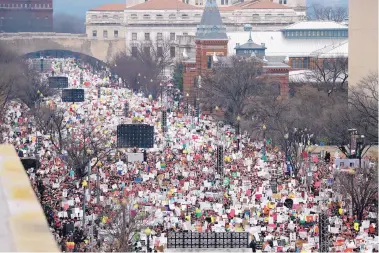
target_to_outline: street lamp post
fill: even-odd
[[[241,150],[240,149],[240,121],[241,119],[239,115],[237,117],[237,151]]]
[[[144,231],[147,237],[147,251],[145,252],[150,252],[150,238],[151,232],[150,228],[146,228],[145,231]]]
[[[287,166],[288,152],[288,141],[289,135],[287,132],[284,136],[285,142],[285,166]],[[292,168],[290,172],[292,175]]]
[[[360,135],[357,140],[357,154],[359,161],[359,168],[363,167],[362,166],[362,153],[365,147],[364,142],[365,135],[364,137],[364,135]]]
[[[264,145],[264,156],[266,156],[266,126],[267,125],[263,124],[262,129],[263,129],[263,133]]]
[[[140,84],[140,79],[141,75],[142,74],[138,73],[137,81],[137,85],[138,89],[137,90],[137,94],[139,92]]]
[[[186,93],[186,113],[188,117],[189,113],[189,100],[188,102],[189,98],[189,93]]]
[[[161,95],[160,93],[161,101],[161,108],[163,104],[163,87],[162,83],[160,83]]]

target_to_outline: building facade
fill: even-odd
[[[200,4],[196,5],[196,0],[183,1],[179,0],[151,0],[147,1],[136,1],[128,2],[128,5],[116,4],[110,4],[88,11],[86,15],[86,28],[88,37],[93,37],[93,30],[97,30],[96,39],[103,39],[102,35],[98,30],[115,29],[115,23],[110,12],[117,13],[116,15],[123,13],[123,20],[118,20],[116,26],[125,26],[125,37],[127,45],[139,41],[143,41],[147,32],[152,39],[163,37],[172,39],[179,35],[195,35],[196,31],[196,27],[200,22],[204,6]],[[217,0],[218,6],[225,6],[219,8],[222,20],[228,32],[243,31],[244,25],[250,24],[254,30],[277,31],[291,24],[304,20],[306,17],[305,11],[301,13],[293,9],[282,4],[275,3],[268,0],[252,0],[234,4],[230,1]],[[109,35],[112,31],[107,31],[108,39],[112,38]],[[99,13],[104,11],[104,15]],[[204,5],[205,0],[201,2]]]
[[[188,53],[186,48],[184,45],[183,57],[183,91],[190,103],[195,103],[197,84],[198,77],[212,71],[215,64],[218,64],[218,57],[227,57],[234,54],[229,52],[228,49],[229,38],[226,32],[226,26],[223,24],[221,16],[216,3],[214,0],[207,0],[200,24],[197,27],[197,31],[194,37],[195,44],[195,48],[194,52]],[[270,84],[276,85],[278,88],[278,94],[283,98],[288,98],[288,75],[290,68],[287,64],[280,62],[268,61],[266,60],[263,51],[262,55],[249,55],[246,57],[255,57],[262,63],[264,74]],[[247,43],[252,43],[251,34]],[[259,48],[265,50],[265,46]],[[180,39],[184,39],[184,37],[180,37]],[[183,45],[186,43],[178,43]]]
[[[349,28],[350,32],[349,39],[349,82],[350,86],[356,85],[365,77],[371,73],[378,73],[378,5],[378,0],[349,0]]]
[[[87,37],[100,40],[103,39],[125,39],[126,30],[124,14],[125,4],[108,4],[110,5],[101,6],[90,11],[86,13],[86,31]]]
[[[0,0],[0,32],[49,32],[53,31],[53,0]]]

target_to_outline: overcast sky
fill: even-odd
[[[84,18],[85,14],[86,11],[95,7],[101,6],[101,5],[109,3],[125,3],[125,0],[53,0],[54,10],[55,13],[64,13]]]
[[[82,18],[84,18],[86,11],[92,8],[103,5],[109,3],[125,3],[125,0],[53,0],[54,4],[54,13],[63,13],[76,16]],[[311,4],[317,3],[326,5],[341,4],[346,6],[348,1],[349,0],[307,0],[308,5],[313,5]]]

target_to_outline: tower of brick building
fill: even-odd
[[[198,77],[205,74],[212,69],[214,57],[214,55],[221,56],[227,56],[228,52],[228,38],[226,32],[226,28],[223,24],[217,4],[215,0],[207,0],[200,24],[198,25],[195,39],[196,47],[196,59],[184,62],[183,82],[184,94],[189,94],[189,100],[192,104],[194,100],[197,84]]]

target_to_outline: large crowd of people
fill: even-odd
[[[117,220],[117,206],[128,209],[129,223],[138,223],[138,231],[132,231],[132,250],[146,251],[148,235],[149,239],[149,252],[163,252],[167,247],[167,236],[170,231],[213,232],[249,232],[249,247],[258,252],[319,252],[320,214],[322,210],[327,216],[329,228],[327,236],[330,251],[337,252],[360,251],[370,252],[378,250],[377,228],[370,220],[371,213],[367,212],[364,220],[358,221],[351,214],[346,202],[332,190],[334,165],[323,161],[316,156],[311,157],[313,171],[299,174],[300,181],[291,176],[284,162],[284,153],[268,141],[254,140],[242,134],[239,141],[234,128],[228,125],[220,125],[209,115],[201,114],[197,117],[185,114],[184,106],[165,93],[156,99],[117,85],[118,80],[110,80],[109,76],[70,59],[53,59],[52,66],[55,76],[67,76],[70,88],[84,88],[86,101],[79,103],[64,103],[59,96],[44,99],[42,105],[64,111],[64,125],[71,132],[92,129],[90,137],[102,140],[107,155],[98,160],[90,160],[90,173],[83,177],[67,161],[71,152],[61,151],[53,144],[49,135],[39,128],[31,110],[17,101],[10,103],[6,117],[8,131],[4,136],[6,142],[13,144],[21,156],[33,158],[37,148],[37,138],[42,138],[42,148],[37,150],[40,160],[39,168],[31,168],[27,171],[32,185],[40,201],[53,234],[62,251],[71,252],[118,250],[119,243],[108,226]],[[116,149],[117,136],[116,131],[117,125],[138,122],[154,126],[154,148],[144,150],[136,149]],[[216,168],[216,144],[222,144],[224,149],[224,167],[221,173]],[[169,109],[167,115],[167,132],[163,132],[161,126],[161,110],[163,106]],[[126,159],[128,153],[146,152],[142,161]],[[125,102],[129,105],[127,116],[124,111]],[[145,235],[148,227],[151,234]],[[311,183],[307,178],[311,172]]]

